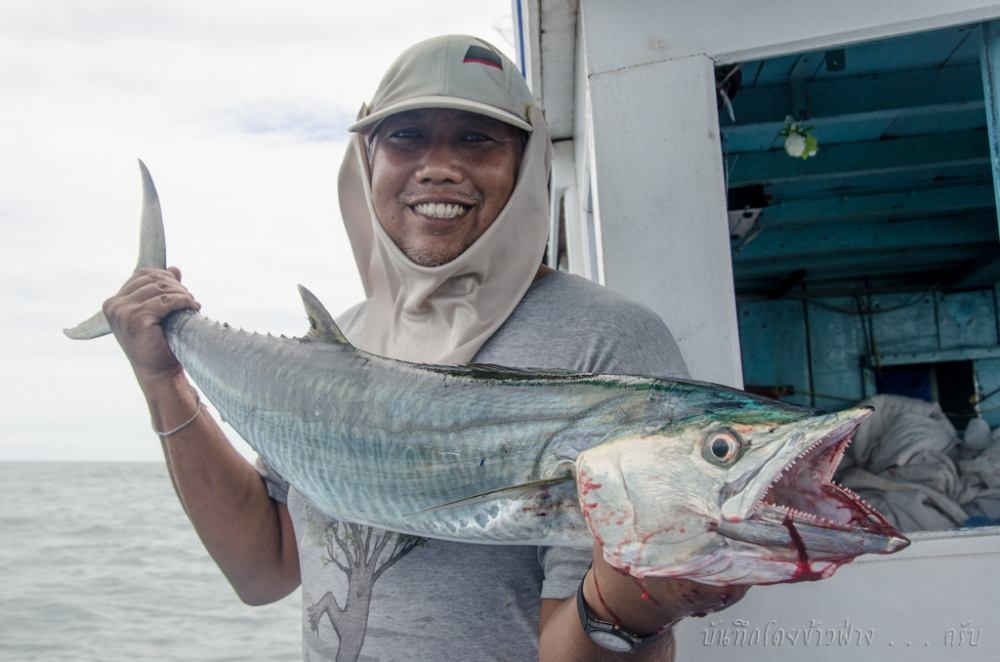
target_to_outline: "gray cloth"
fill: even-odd
[[[956,462],[958,467],[962,490],[958,500],[970,516],[985,518],[995,524],[1000,523],[1000,427],[990,431],[988,425],[981,419],[974,419],[965,432],[963,443],[967,452],[965,457],[959,456]]]
[[[969,517],[983,518],[988,523],[1000,523],[1000,428],[991,432],[987,423],[981,419],[974,419],[969,423],[962,440],[938,404],[894,395],[878,395],[862,403],[874,406],[876,412],[859,427],[838,471],[838,482],[858,493],[904,532],[951,529],[967,524]]]
[[[369,661],[490,660],[537,660],[538,617],[541,598],[567,598],[574,593],[590,559],[590,551],[516,546],[486,546],[421,539],[331,520],[311,507],[295,490],[261,466],[271,497],[287,501],[298,541],[304,601],[303,647],[305,660]],[[671,333],[652,311],[582,278],[558,272],[535,281],[511,316],[481,348],[474,361],[517,367],[556,368],[602,373],[686,377],[687,369]]]

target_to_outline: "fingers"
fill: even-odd
[[[167,269],[140,268],[136,270],[130,278],[125,283],[118,292],[118,296],[130,294],[139,288],[150,283],[158,282],[179,284],[179,270],[175,272]]]
[[[114,297],[105,303],[105,314],[110,313],[116,317],[121,316],[120,311],[125,310],[135,314],[151,314],[159,318],[176,310],[185,309],[199,310],[201,306],[188,291],[178,284],[173,284],[162,282],[152,282],[144,285],[125,295]]]
[[[115,296],[104,302],[103,310],[113,327],[132,329],[157,323],[168,314],[177,310],[188,309],[200,310],[201,305],[193,296],[176,278],[181,274],[176,268],[169,270],[143,268],[136,271]]]
[[[186,293],[191,297],[191,307],[197,309],[201,307],[187,289],[181,285],[179,280],[180,272],[175,266],[166,270],[145,268],[139,269],[131,276],[112,299],[122,298],[133,302],[153,298],[159,294]]]

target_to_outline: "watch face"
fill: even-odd
[[[592,640],[600,646],[608,650],[615,652],[630,652],[633,648],[631,643],[611,632],[593,630],[588,633]]]

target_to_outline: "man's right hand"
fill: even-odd
[[[192,419],[200,404],[180,365],[166,341],[160,321],[174,310],[200,309],[200,305],[180,282],[180,271],[173,267],[166,269],[139,268],[113,297],[104,302],[103,311],[113,332],[131,364],[147,400],[154,429],[171,430],[188,420],[179,431],[161,439],[172,481],[185,510],[206,547],[242,599],[249,604],[263,604],[284,597],[299,584],[297,545],[287,506],[272,501],[258,472],[236,451],[207,411]]]
[[[169,348],[160,321],[175,310],[190,309],[199,310],[201,306],[180,282],[181,274],[175,266],[167,269],[141,268],[136,270],[116,294],[104,302],[103,311],[116,338],[131,364],[138,380],[143,387],[179,376],[183,370]]]

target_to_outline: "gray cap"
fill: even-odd
[[[482,114],[508,123],[528,132],[532,130],[527,110],[535,104],[529,88],[515,64],[489,43],[475,37],[460,35],[448,35],[422,41],[403,52],[390,67],[383,78],[371,104],[362,109],[363,118],[348,128],[353,132],[365,132],[389,115],[421,108],[449,108]]]

